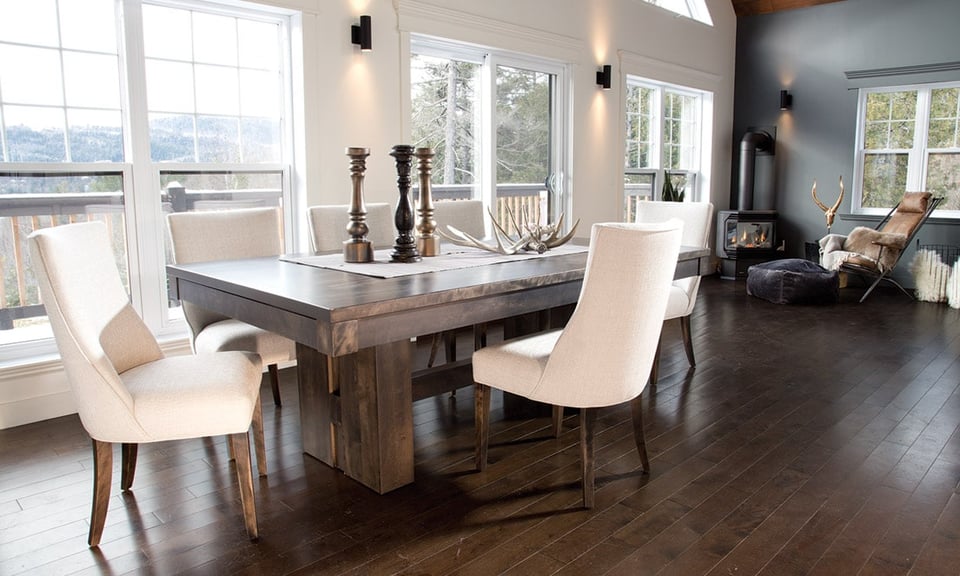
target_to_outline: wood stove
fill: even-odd
[[[722,211],[718,213],[716,246],[721,265],[721,277],[727,279],[745,278],[748,266],[768,261],[779,256],[776,230],[777,226],[778,212],[771,210],[744,210],[742,211]]]
[[[749,129],[741,140],[740,155],[738,210],[718,212],[717,229],[717,252],[721,265],[721,277],[727,279],[745,279],[749,266],[782,257],[783,252],[778,250],[777,225],[778,214],[775,208],[775,181],[774,177],[775,127]]]

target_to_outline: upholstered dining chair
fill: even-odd
[[[476,238],[482,238],[486,235],[483,204],[482,200],[474,200],[443,200],[434,202],[434,215],[438,228],[446,232],[449,225]]]
[[[482,200],[443,200],[434,202],[434,219],[437,223],[437,228],[447,233],[447,226],[451,226],[476,238],[482,238],[486,235],[483,204]],[[457,356],[456,347],[456,329],[432,335],[431,349],[428,361],[428,367],[434,364],[440,343],[444,344],[445,359],[447,363],[456,361]],[[486,324],[478,324],[473,327],[475,350],[486,344]]]
[[[182,212],[168,214],[167,219],[175,264],[185,264],[208,261],[277,256],[282,252],[279,210],[274,207],[227,210]],[[270,375],[271,387],[275,405],[280,406],[282,402],[279,387],[278,363],[296,360],[295,343],[291,340],[243,322],[205,310],[188,302],[182,302],[182,308],[191,332],[191,343],[196,354],[228,350],[247,350],[259,354]]]
[[[326,252],[342,250],[343,242],[349,238],[346,230],[349,219],[349,205],[316,205],[307,208],[307,213],[311,234],[311,242],[314,252]],[[373,245],[375,250],[392,248],[396,239],[394,217],[389,203],[366,203],[367,214],[366,220],[369,230],[367,237]]]
[[[165,357],[156,340],[131,305],[117,268],[106,227],[102,222],[88,222],[41,229],[31,234],[29,243],[33,267],[83,427],[92,438],[94,470],[93,500],[88,541],[91,548],[99,545],[104,528],[112,482],[113,443],[121,444],[121,490],[126,491],[132,487],[139,444],[228,434],[234,452],[244,518],[249,537],[256,540],[258,532],[248,438],[251,421],[262,424],[259,397],[261,362],[255,354],[237,351],[212,354]]]
[[[684,223],[681,244],[685,246],[708,247],[713,217],[713,207],[712,203],[659,201],[646,201],[637,203],[636,216],[636,223],[646,223],[663,221],[673,218],[679,219]],[[691,316],[696,303],[701,277],[697,275],[691,277],[674,280],[671,287],[664,322],[679,318],[684,349],[690,366],[696,365],[691,332]],[[658,339],[657,352],[650,374],[650,384],[655,388],[658,378],[661,343]]]
[[[476,435],[475,462],[478,470],[486,469],[489,436],[490,388],[495,388],[533,400],[553,405],[555,422],[562,407],[579,408],[583,504],[587,509],[594,505],[594,463],[593,448],[594,424],[598,408],[631,402],[635,437],[643,471],[650,471],[645,445],[640,398],[655,354],[678,255],[681,236],[680,221],[672,220],[664,223],[646,224],[595,224],[592,228],[585,277],[575,310],[564,328],[509,340],[480,349],[473,354],[473,374],[476,385],[475,403]]]

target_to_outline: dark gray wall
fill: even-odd
[[[960,0],[846,0],[813,7],[738,19],[731,207],[737,204],[740,139],[749,127],[775,126],[777,130],[776,153],[776,206],[780,214],[779,234],[791,256],[803,257],[803,242],[817,240],[826,233],[824,214],[811,200],[810,188],[816,178],[819,198],[830,206],[839,192],[838,178],[842,175],[847,192],[840,212],[849,213],[854,171],[854,150],[857,114],[857,91],[849,89],[845,71],[921,65],[960,61]],[[960,224],[933,222],[929,222],[918,237],[923,244],[960,244]],[[832,231],[845,234],[858,225],[872,226],[877,223],[838,217]],[[908,268],[913,251],[904,255],[895,277],[912,286]],[[785,112],[779,110],[779,90],[786,88],[793,94],[793,109]]]

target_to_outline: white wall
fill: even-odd
[[[389,151],[394,144],[408,143],[404,113],[409,32],[423,33],[556,59],[571,64],[573,81],[571,158],[572,221],[580,217],[579,235],[588,236],[591,223],[619,219],[622,208],[622,79],[627,72],[715,91],[714,136],[710,197],[718,210],[728,208],[731,156],[736,19],[729,0],[707,0],[714,27],[683,18],[638,0],[337,0],[263,0],[268,4],[302,10],[304,79],[301,88],[304,96],[296,128],[306,151],[294,180],[304,204],[349,203],[350,183],[345,147],[370,147],[364,193],[368,201],[394,201],[396,193],[396,172]],[[0,429],[71,413],[73,409],[65,379],[56,363],[48,361],[0,371]],[[361,53],[350,43],[350,27],[362,13],[373,16],[373,52]],[[602,64],[614,65],[613,90],[603,91],[595,86],[595,73]],[[168,344],[172,351],[187,351],[182,342]],[[297,237],[305,238],[302,222]]]

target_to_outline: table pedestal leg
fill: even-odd
[[[301,429],[304,452],[331,466],[342,470],[345,474],[381,494],[410,483],[414,480],[413,430],[411,372],[411,342],[405,340],[365,349],[343,357],[329,357],[307,346],[297,344],[297,366],[300,395]]]

